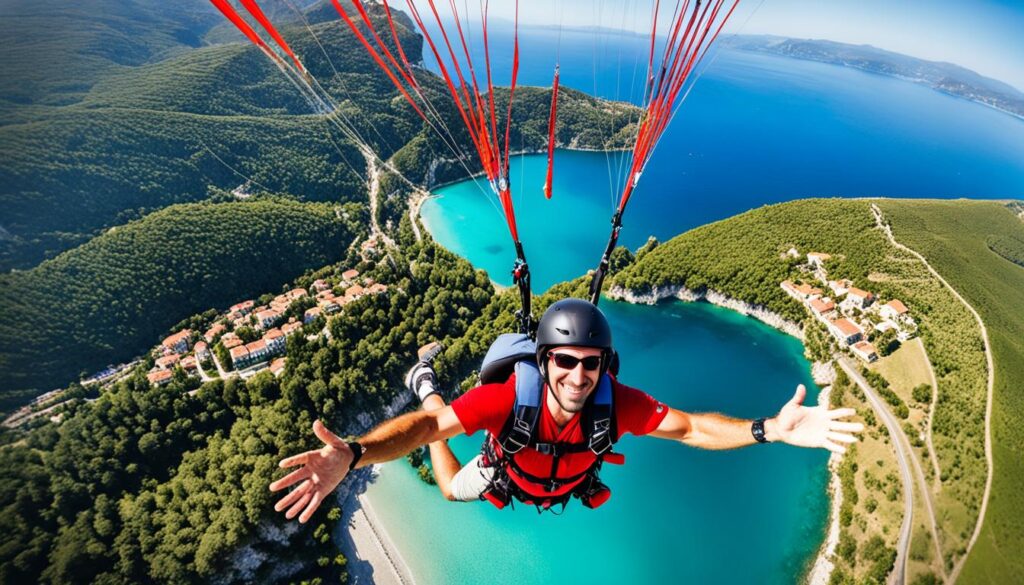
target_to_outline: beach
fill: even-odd
[[[349,583],[360,585],[374,584],[381,585],[413,585],[415,580],[408,566],[375,514],[371,502],[364,492],[378,471],[377,466],[371,466],[367,472],[355,479],[347,491],[339,491],[338,500],[344,512],[343,520],[336,529],[342,533],[336,535],[336,542],[342,542],[341,549],[348,560]]]

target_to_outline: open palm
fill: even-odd
[[[332,492],[348,473],[349,467],[354,455],[346,443],[339,437],[327,429],[320,421],[315,421],[313,427],[314,434],[324,443],[324,447],[283,459],[279,464],[281,468],[300,467],[282,478],[270,484],[270,490],[276,492],[300,482],[301,484],[278,501],[274,509],[279,512],[287,508],[286,518],[291,519],[301,512],[299,522],[306,523],[325,498]]]
[[[793,397],[780,411],[776,419],[776,430],[781,441],[791,445],[803,447],[825,448],[838,453],[845,453],[845,444],[853,443],[858,439],[850,433],[858,433],[864,430],[863,424],[839,420],[852,416],[856,413],[853,408],[828,409],[824,406],[807,407],[802,405],[807,393],[804,385],[799,385]]]

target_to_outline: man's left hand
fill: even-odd
[[[778,441],[799,447],[824,448],[837,453],[845,453],[845,444],[854,443],[858,439],[850,433],[858,433],[863,431],[864,427],[862,423],[848,422],[840,420],[855,415],[856,411],[850,407],[830,410],[822,406],[807,407],[802,405],[806,395],[806,388],[801,384],[797,388],[793,398],[783,407],[775,418],[767,420],[765,424],[766,438],[770,441]]]

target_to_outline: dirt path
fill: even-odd
[[[964,555],[959,559],[949,577],[950,582],[956,581],[971,550],[980,534],[990,496],[994,467],[991,442],[991,417],[994,388],[994,364],[991,352],[991,346],[986,328],[979,314],[928,262],[921,254],[901,244],[895,240],[890,225],[885,222],[881,210],[876,204],[872,203],[871,208],[877,223],[885,233],[889,240],[894,246],[911,254],[918,258],[930,272],[936,278],[966,307],[976,320],[981,331],[987,365],[987,389],[985,419],[985,453],[988,471],[984,492],[977,521],[973,532]]]
[[[941,489],[941,472],[933,442],[933,432],[932,427],[936,405],[937,405],[938,385],[934,370],[922,340],[918,339],[921,344],[921,348],[927,365],[930,378],[930,383],[932,387],[932,394],[930,403],[926,437],[926,441],[934,473],[933,489]]]

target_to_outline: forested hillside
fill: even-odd
[[[247,202],[174,206],[118,228],[31,270],[0,276],[0,311],[5,315],[0,331],[0,384],[3,410],[44,391],[67,384],[80,374],[140,354],[171,326],[190,314],[228,305],[243,298],[274,290],[303,272],[341,259],[355,234],[365,226],[365,211],[351,203],[343,215],[337,207],[324,204],[305,204],[284,200],[264,200]]]
[[[306,526],[287,521],[273,510],[268,484],[281,475],[276,463],[284,455],[315,446],[309,426],[319,417],[335,428],[350,428],[360,414],[378,415],[400,390],[401,379],[419,344],[437,339],[452,347],[443,359],[446,383],[481,355],[456,342],[482,314],[485,328],[494,325],[494,294],[486,275],[431,243],[413,244],[407,228],[402,251],[392,250],[394,263],[383,261],[363,274],[389,286],[389,294],[366,297],[347,306],[345,312],[329,322],[330,337],[297,335],[288,341],[286,373],[279,380],[266,371],[244,383],[236,379],[209,382],[197,390],[198,381],[181,378],[160,389],[148,386],[143,371],[103,392],[97,401],[80,403],[64,412],[61,425],[47,424],[0,450],[0,582],[133,583],[279,582],[318,577],[332,583],[344,579],[344,560],[330,534],[346,514],[328,502]],[[317,274],[340,273],[340,267],[327,267]]]
[[[711,290],[764,307],[791,320],[809,322],[808,348],[817,353],[814,323],[805,307],[785,294],[779,284],[784,280],[811,279],[801,254],[820,252],[832,255],[825,265],[830,279],[850,278],[856,287],[905,303],[913,315],[939,385],[930,427],[942,488],[934,495],[943,557],[950,566],[963,556],[981,510],[987,473],[985,457],[985,416],[987,369],[981,332],[969,311],[913,256],[892,246],[876,224],[868,200],[818,199],[767,206],[687,232],[640,255],[636,262],[613,279],[613,284],[642,294],[681,285],[698,291]],[[991,242],[1021,239],[1021,223],[999,202],[876,201],[883,211],[892,210],[897,239],[907,232],[914,237],[905,244],[922,248],[928,258],[940,253],[948,276],[960,290],[974,292],[994,317],[985,322],[995,340],[1014,339],[1020,322],[992,307],[1013,307],[1016,296],[1009,284],[1018,280],[1020,268],[992,250]],[[1020,501],[1003,501],[1004,516],[988,525],[999,532],[1006,547],[1021,541],[1020,531],[1003,518],[1020,510]],[[1020,368],[1015,365],[1016,345],[1009,342],[994,366],[1004,384],[1009,384]],[[1019,403],[1004,393],[1008,416],[1011,421],[1020,417]],[[1017,441],[1017,433],[1004,431],[1007,442]],[[789,256],[789,249],[796,248],[802,257]],[[1005,273],[996,283],[990,275]],[[964,280],[969,272],[977,277]]]

